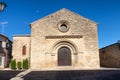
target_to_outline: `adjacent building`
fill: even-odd
[[[13,59],[15,59],[18,61],[22,61],[22,60],[27,58],[29,61],[29,65],[31,69],[38,69],[42,70],[49,69],[54,70],[65,69],[63,70],[70,69],[91,69],[100,68],[99,59],[98,39],[97,27],[97,23],[81,16],[73,12],[66,9],[62,9],[58,11],[43,18],[33,22],[30,25],[31,30],[31,34],[29,35],[14,35],[13,40],[13,50],[12,48]]]
[[[118,40],[118,42],[113,44],[100,49],[100,63],[101,67],[105,67],[114,68],[120,68],[120,43]]]
[[[1,34],[0,35],[0,68],[10,67],[9,66],[10,60],[12,57],[12,41],[9,40],[9,38]]]

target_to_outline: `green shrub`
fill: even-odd
[[[22,62],[18,61],[17,63],[17,67],[18,69],[22,69]]]
[[[28,64],[28,59],[24,59],[23,62],[23,69],[28,69],[28,68],[29,62]]]
[[[10,65],[11,70],[12,69],[16,69],[16,60],[14,59],[15,60],[11,60]]]

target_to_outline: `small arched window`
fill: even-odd
[[[22,50],[22,54],[25,55],[26,55],[26,46],[23,46]]]

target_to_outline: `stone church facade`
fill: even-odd
[[[31,69],[39,69],[44,70],[49,69],[47,70],[72,69],[93,69],[98,68],[100,67],[99,60],[98,44],[97,25],[96,23],[92,21],[77,14],[66,9],[62,9],[58,11],[45,17],[30,24],[31,32],[31,34],[29,35],[17,35],[13,37],[13,51],[12,49],[13,58],[17,60],[18,61],[22,61],[22,60],[27,58],[29,61],[29,65]]]

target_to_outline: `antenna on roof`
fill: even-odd
[[[4,33],[5,25],[9,23],[6,21],[3,22],[0,22],[0,24],[2,27],[2,33],[4,36]]]

